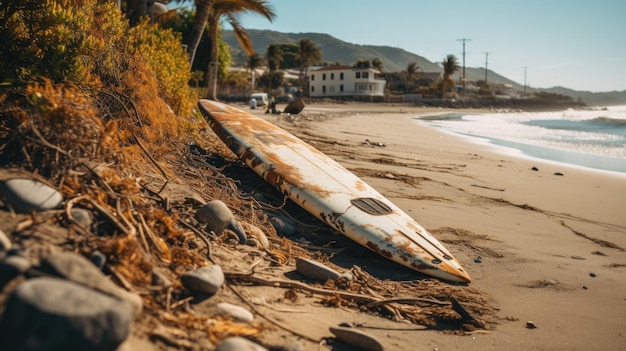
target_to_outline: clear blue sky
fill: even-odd
[[[239,19],[246,29],[267,29],[281,32],[298,33],[307,32],[326,33],[346,42],[368,45],[383,45],[401,48],[424,57],[433,62],[440,62],[449,54],[454,54],[462,63],[462,44],[457,39],[467,38],[465,62],[467,67],[485,67],[485,52],[489,52],[488,68],[523,85],[525,70],[527,85],[537,88],[560,86],[580,90],[599,91],[626,90],[626,0],[359,0],[268,0],[277,15],[273,23],[258,15],[244,15]]]

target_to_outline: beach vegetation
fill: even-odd
[[[443,72],[443,76],[441,82],[441,86],[442,98],[445,98],[447,92],[451,90],[454,87],[455,83],[452,78],[453,74],[457,72],[461,68],[458,63],[458,59],[453,55],[451,54],[446,56],[442,62]]]
[[[209,50],[209,62],[207,74],[208,93],[207,97],[211,99],[217,99],[217,85],[219,64],[218,55],[220,48],[217,44],[220,37],[218,28],[220,19],[225,16],[232,27],[238,42],[248,55],[252,55],[254,52],[249,36],[239,21],[238,16],[245,12],[249,12],[259,14],[271,21],[275,18],[275,14],[272,8],[266,0],[196,0],[194,2],[196,9],[194,20],[188,43],[189,63],[193,65],[197,49],[207,26],[209,39],[211,44]]]
[[[298,42],[296,58],[299,64],[299,84],[300,88],[304,91],[309,91],[308,84],[308,67],[318,63],[323,60],[323,56],[321,52],[315,43],[309,39],[302,39]]]

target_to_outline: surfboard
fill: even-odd
[[[231,106],[215,101],[201,99],[198,103],[201,113],[213,131],[235,154],[260,176],[304,209],[339,232],[365,247],[397,263],[433,277],[454,282],[469,283],[471,279],[466,271],[447,249],[430,233],[397,206],[365,182],[329,157],[290,133],[265,120]]]

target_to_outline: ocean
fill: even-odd
[[[440,128],[446,131],[470,137],[477,141],[487,142],[499,146],[501,151],[520,153],[525,156],[597,170],[624,173],[626,176],[626,106],[610,106],[605,108],[582,110],[571,109],[558,112],[515,112],[476,114],[445,114],[416,117],[417,121],[428,126]]]

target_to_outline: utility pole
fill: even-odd
[[[485,77],[484,82],[485,80],[485,85],[487,85],[488,67],[488,60],[489,52],[485,52]]]
[[[463,54],[462,52],[463,58],[462,77],[462,82],[463,94],[465,97],[466,91],[466,85],[465,66],[465,45],[467,41],[471,41],[471,39],[463,38],[462,39],[458,39],[456,40],[462,42],[463,50]]]

